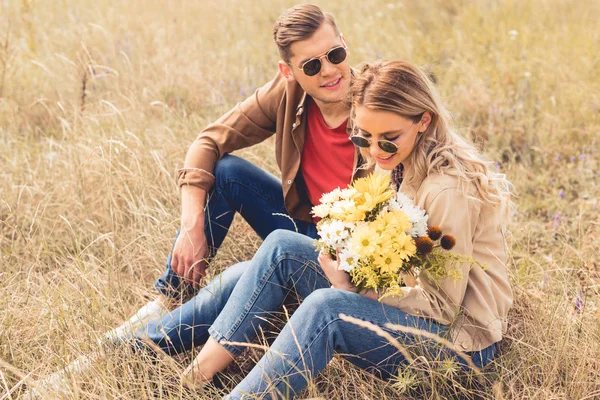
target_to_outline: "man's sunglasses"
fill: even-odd
[[[321,56],[312,58],[303,63],[298,69],[301,69],[305,75],[309,76],[313,76],[317,74],[321,71],[322,65],[321,59],[326,57],[328,61],[332,64],[336,65],[341,63],[345,61],[347,56],[346,48],[342,45],[330,49],[326,54]]]
[[[398,146],[394,143],[390,141],[386,140],[381,140],[377,142],[380,149],[387,153],[394,154],[399,150]],[[369,148],[371,144],[370,140],[360,135],[350,136],[350,139],[353,143],[355,145],[362,148]]]

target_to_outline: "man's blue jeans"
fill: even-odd
[[[257,234],[263,239],[276,229],[295,230],[313,238],[317,237],[315,224],[295,219],[293,224],[290,219],[278,214],[288,215],[284,202],[282,188],[280,180],[271,174],[244,159],[230,155],[226,155],[217,162],[214,170],[215,182],[208,194],[205,210],[205,232],[211,257],[215,255],[228,232],[236,212],[239,212]],[[182,280],[171,268],[172,255],[168,256],[164,273],[155,281],[155,288],[163,295],[180,300],[188,299],[195,291],[193,287]]]
[[[317,253],[310,237],[288,231],[279,230],[269,235],[252,260],[231,267],[200,291],[196,297],[170,314],[144,328],[138,335],[149,338],[167,352],[172,354],[206,342],[209,334],[236,356],[244,347],[226,343],[251,341],[264,328],[269,315],[279,310],[284,299],[291,293],[299,294],[304,300],[260,361],[227,398],[234,399],[275,393],[279,399],[291,397],[303,389],[328,363],[336,351],[356,365],[384,378],[392,377],[405,362],[404,357],[385,339],[371,331],[340,319],[339,314],[345,314],[375,324],[398,340],[409,352],[414,350],[430,359],[445,357],[455,358],[455,354],[432,341],[386,328],[383,324],[390,323],[413,327],[442,335],[447,332],[447,327],[429,319],[412,316],[398,309],[347,291],[332,289],[317,261]],[[490,362],[496,353],[496,343],[483,350],[470,354],[475,365],[480,367]]]

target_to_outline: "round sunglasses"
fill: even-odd
[[[380,149],[387,153],[393,154],[397,153],[399,147],[394,143],[390,141],[386,140],[379,140],[377,143]],[[370,140],[360,135],[356,135],[349,138],[353,143],[355,145],[362,148],[369,148],[371,144]]]
[[[302,70],[306,76],[313,76],[317,74],[321,71],[322,67],[322,63],[321,59],[325,57],[332,64],[336,65],[341,63],[346,60],[347,54],[346,48],[342,45],[330,49],[325,55],[312,58],[303,63],[300,67],[295,67]]]

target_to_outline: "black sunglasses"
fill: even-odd
[[[394,154],[399,150],[398,146],[394,143],[390,141],[386,140],[379,140],[377,143],[380,149],[387,153]],[[355,145],[362,148],[369,148],[371,144],[370,140],[360,135],[350,136],[350,139],[353,143]]]
[[[308,76],[313,76],[317,74],[321,71],[322,65],[321,59],[324,57],[332,64],[336,65],[341,63],[345,60],[347,56],[347,52],[345,46],[339,46],[331,49],[325,54],[321,56],[312,58],[303,63],[298,69],[300,69]]]

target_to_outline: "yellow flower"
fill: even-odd
[[[409,219],[408,215],[404,212],[400,210],[395,210],[384,214],[383,219],[390,228],[400,232],[408,232],[412,226]]]
[[[394,246],[399,256],[403,260],[408,260],[408,258],[416,254],[416,246],[412,237],[404,233],[400,233],[396,238],[394,242]]]
[[[369,223],[371,227],[381,235],[386,234],[387,226],[386,222],[382,216],[383,215],[379,215],[375,220]],[[388,213],[384,213],[385,216]]]
[[[394,192],[390,187],[390,179],[389,175],[381,173],[372,173],[369,176],[355,180],[352,186],[359,193],[355,198],[357,204],[360,209],[366,212],[370,211],[378,204],[386,201],[393,197]]]
[[[374,263],[379,269],[381,273],[393,273],[397,271],[401,267],[403,262],[399,254],[390,250],[389,252],[379,254],[374,257]]]
[[[340,219],[346,222],[353,222],[364,221],[366,217],[366,212],[357,208],[352,209],[354,210],[350,210],[345,214],[338,219]]]
[[[361,259],[366,258],[374,254],[378,250],[377,241],[378,236],[376,231],[369,224],[358,227],[354,232],[350,241],[350,245],[354,253],[358,255]]]

